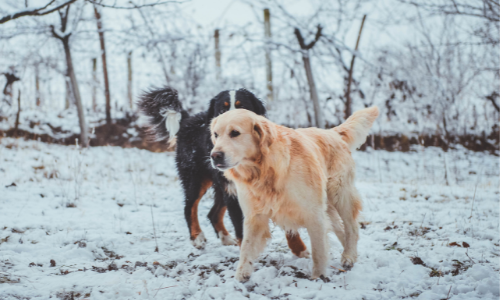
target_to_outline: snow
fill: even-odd
[[[342,247],[334,235],[330,235],[331,258],[328,273],[329,282],[308,280],[312,265],[311,260],[293,256],[288,248],[283,230],[272,225],[272,239],[255,265],[256,270],[248,283],[242,284],[233,279],[239,254],[238,246],[222,246],[205,217],[213,203],[210,191],[200,203],[200,223],[207,239],[206,249],[198,250],[191,245],[183,214],[183,196],[177,176],[173,153],[152,153],[144,150],[113,147],[98,147],[82,150],[74,146],[49,145],[37,142],[3,138],[0,146],[0,299],[46,299],[50,298],[78,299],[411,299],[499,299],[499,157],[462,149],[445,152],[435,148],[416,148],[407,153],[379,151],[356,152],[354,156],[357,163],[357,186],[364,200],[364,208],[359,244],[359,260],[352,270],[341,273],[340,256]],[[301,231],[301,237],[310,245],[306,231]],[[232,231],[228,216],[224,221]]]

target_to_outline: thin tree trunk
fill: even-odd
[[[99,36],[101,48],[102,60],[103,71],[104,79],[105,90],[106,108],[106,122],[108,125],[111,124],[111,114],[110,93],[108,75],[107,65],[106,58],[106,52],[104,35],[102,23],[101,16],[96,6],[94,6],[95,17],[96,17]]]
[[[39,79],[39,64],[36,64],[35,67],[35,81],[36,95],[35,93],[36,99],[36,106],[40,106],[41,104],[40,88]]]
[[[77,79],[74,70],[70,48],[69,44],[69,40],[71,36],[71,33],[66,33],[67,24],[68,22],[69,12],[71,5],[68,5],[65,12],[58,11],[60,17],[61,23],[61,28],[59,32],[64,35],[60,35],[57,31],[56,33],[54,26],[51,26],[52,35],[56,38],[60,40],[63,45],[64,50],[66,59],[67,69],[67,74],[69,77],[71,84],[71,88],[77,108],[78,115],[79,119],[80,131],[80,135],[81,145],[84,147],[88,147],[89,143],[87,128],[82,102]]]
[[[93,58],[92,61],[92,108],[95,113],[97,110],[97,86],[98,82],[97,81],[97,58]]]
[[[314,40],[306,45],[301,33],[299,29],[295,27],[294,33],[296,36],[301,49],[302,49],[302,56],[307,79],[308,81],[311,100],[312,100],[315,113],[315,122],[316,127],[321,128],[325,128],[325,123],[322,112],[320,106],[315,83],[314,80],[310,61],[309,52],[310,49],[313,48],[316,43],[320,38],[322,34],[322,27],[318,25]]]
[[[70,80],[74,97],[76,104],[78,113],[80,129],[81,130],[80,135],[81,143],[82,147],[88,147],[89,143],[87,128],[83,107],[77,79],[76,80],[76,75],[74,71],[70,49],[69,44],[69,35],[61,40],[63,44],[68,69],[68,73]]]
[[[309,54],[308,50],[302,50],[306,52],[302,56],[306,73],[306,76],[308,81],[311,100],[312,100],[315,113],[315,117],[316,127],[321,128],[325,128],[325,122],[320,108],[318,96],[314,79],[311,67],[310,61]]]
[[[130,108],[132,111],[133,107],[133,101],[132,82],[132,78],[133,80],[132,73],[132,52],[131,50],[128,54],[127,60],[128,70],[128,82],[127,87]]]
[[[65,82],[66,91],[65,102],[65,109],[69,109],[72,103],[74,103],[73,98],[73,92],[71,86],[70,80],[68,75],[66,74],[64,78]]]
[[[18,110],[16,115],[15,126],[14,133],[14,137],[17,137],[18,135],[18,131],[19,123],[21,108],[21,90],[18,90]]]
[[[270,13],[269,9],[265,8],[264,11],[264,19],[265,41],[265,47],[266,69],[266,74],[267,96],[267,100],[272,103],[274,96],[273,92],[272,73],[272,63],[270,43],[272,34],[271,35]]]
[[[219,36],[220,38],[219,29],[215,29],[214,33],[215,53],[216,73],[216,79],[219,83],[221,79],[221,58],[220,43]]]
[[[354,54],[351,61],[348,77],[347,87],[345,96],[346,100],[345,109],[345,119],[347,119],[352,113],[352,103],[350,94],[353,70],[356,55]],[[364,14],[361,24],[356,43],[355,50],[356,52],[358,49],[359,43],[361,35],[366,17]]]

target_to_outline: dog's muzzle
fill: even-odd
[[[225,163],[225,157],[224,152],[217,151],[219,152],[213,152],[211,155],[212,166],[218,169],[222,169],[226,168]]]

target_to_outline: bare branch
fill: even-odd
[[[173,3],[177,3],[179,4],[188,2],[190,0],[184,1],[172,1],[174,0],[166,1],[162,1],[154,3],[139,5],[135,5],[128,7],[119,6],[113,5],[107,5],[100,2],[102,1],[90,0],[84,0],[86,1],[95,5],[96,5],[107,8],[120,9],[133,9],[145,7],[153,7],[153,6],[166,4]]]
[[[500,21],[500,16],[498,12],[498,7],[493,6],[499,6],[499,4],[493,0],[481,0],[482,6],[474,6],[468,3],[458,3],[454,0],[451,1],[451,4],[436,4],[431,1],[430,3],[425,1],[419,0],[400,0],[400,2],[423,8],[428,11],[441,13],[447,15],[460,15],[472,17],[481,18],[492,22],[496,22]]]
[[[500,112],[500,108],[496,102],[495,99],[499,97],[500,96],[495,90],[491,95],[484,97],[488,100],[490,100],[497,111],[498,112]]]
[[[46,10],[49,6],[55,2],[55,0],[52,0],[44,6],[40,8],[36,9],[22,11],[20,12],[5,16],[0,19],[0,24],[6,23],[7,22],[11,20],[26,16],[41,16],[49,14],[59,10],[71,4],[78,0],[70,0],[63,3],[53,8]]]
[[[315,35],[315,39],[313,41],[306,45],[303,38],[301,33],[299,29],[297,28],[295,28],[294,33],[296,36],[300,46],[302,50],[307,50],[311,49],[320,38],[322,35],[322,29],[321,25],[318,25],[317,27],[317,31]]]
[[[304,40],[300,31],[298,28],[295,28],[294,33],[296,36],[301,49],[305,49],[306,48]]]

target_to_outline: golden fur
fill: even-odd
[[[214,145],[212,152],[222,152],[225,156],[225,165],[220,168],[228,179],[233,181],[236,187],[239,202],[244,214],[244,235],[236,278],[241,281],[248,280],[253,270],[252,263],[263,249],[270,235],[268,223],[270,219],[288,232],[296,232],[298,228],[306,227],[311,238],[313,267],[312,278],[317,278],[325,274],[328,258],[327,232],[333,229],[344,247],[342,262],[345,268],[351,268],[357,258],[358,225],[356,220],[362,207],[362,202],[354,186],[355,165],[351,155],[352,151],[364,142],[371,126],[378,115],[378,108],[373,107],[356,112],[342,125],[329,130],[314,128],[300,129],[296,130],[277,125],[263,117],[243,109],[226,112],[213,120],[211,126],[212,138]],[[305,246],[299,244],[294,247],[300,249]]]

